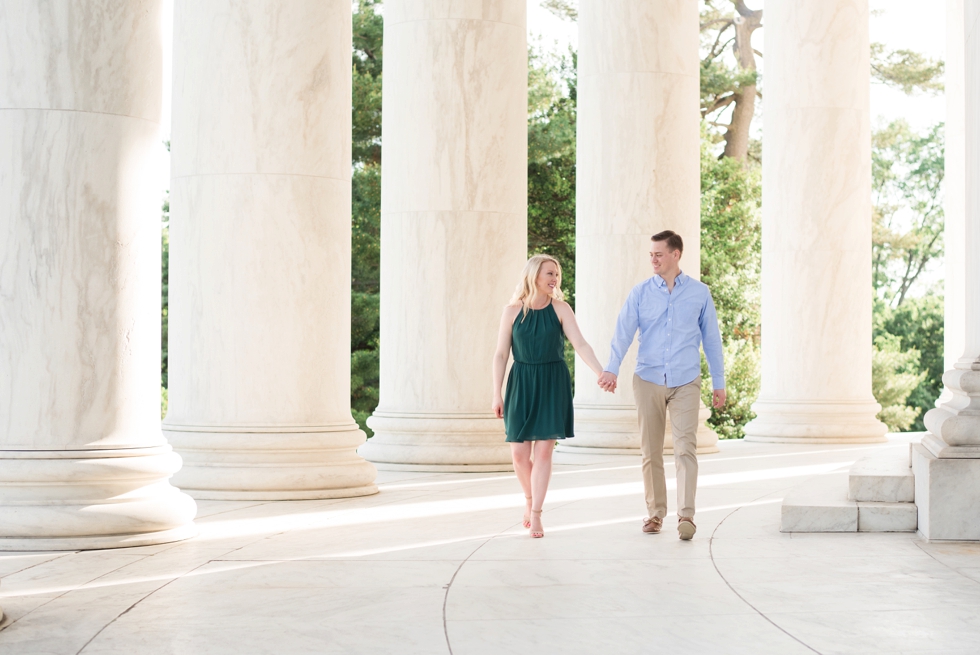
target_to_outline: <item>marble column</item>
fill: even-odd
[[[576,311],[581,327],[603,364],[607,361],[616,318],[632,286],[653,275],[649,260],[650,236],[668,228],[680,234],[686,244],[680,267],[690,276],[699,277],[700,226],[699,21],[697,3],[680,0],[583,0],[579,8],[580,48],[579,56],[576,245]],[[617,393],[610,395],[597,387],[594,374],[577,358],[575,399],[576,439],[560,445],[561,450],[599,449],[608,453],[639,453],[639,438],[632,386],[636,343],[622,364]],[[702,405],[698,438],[698,453],[717,452],[717,435],[704,424],[711,411]],[[672,437],[668,426],[664,451],[672,452]]]
[[[215,499],[307,499],[358,496],[376,492],[374,467],[355,454],[364,437],[350,413],[350,338],[351,4],[349,0],[209,0],[177,0],[175,10],[171,207],[169,411],[164,423],[165,433],[184,458],[184,467],[174,482],[196,497]]]
[[[525,0],[390,0],[385,3],[384,153],[382,167],[381,365],[380,404],[368,423],[376,434],[359,452],[381,467],[469,471],[509,470],[511,458],[501,421],[491,415],[491,362],[502,308],[511,297],[526,258],[527,57]]]
[[[153,0],[137,3],[92,0],[67,3],[0,2],[0,225],[0,550],[74,550],[155,544],[192,537],[196,503],[167,482],[181,462],[161,434],[159,418],[160,273],[161,133],[161,2]]]
[[[758,417],[746,426],[746,440],[794,443],[858,443],[882,441],[888,428],[875,417],[880,408],[871,390],[872,335],[871,314],[871,171],[869,103],[870,77],[867,0],[772,0],[766,4],[766,84],[763,163],[762,359],[761,395],[753,407]]]
[[[926,414],[925,421],[928,433],[913,449],[912,456],[919,531],[929,540],[980,540],[980,0],[963,0],[959,8],[952,2],[948,8],[956,13],[949,21],[951,46],[962,38],[963,49],[965,149],[963,153],[965,190],[963,318],[964,350],[951,369],[944,374],[943,381],[951,398]]]
[[[962,27],[964,0],[947,0],[947,32],[944,82],[946,99],[944,201],[945,219],[943,254],[945,272],[944,285],[944,340],[945,370],[953,369],[965,346],[965,320],[964,313],[965,273],[964,269],[965,249],[964,243],[966,190],[965,167],[965,108],[964,35]],[[952,394],[945,388],[937,404],[951,400]]]

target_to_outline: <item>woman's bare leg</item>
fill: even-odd
[[[532,532],[541,532],[542,528],[540,511],[543,506],[552,471],[552,457],[555,441],[551,440],[533,441],[533,456],[534,460],[530,478],[532,502],[531,527]]]
[[[531,457],[532,451],[532,442],[528,442],[516,443],[512,442],[511,446],[514,469],[526,499],[525,524],[529,520],[532,501],[532,487],[531,483],[532,465]]]

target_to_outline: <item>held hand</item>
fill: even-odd
[[[713,407],[716,409],[720,409],[724,407],[726,403],[727,397],[725,389],[717,389],[713,391]]]
[[[496,418],[503,418],[503,403],[501,397],[495,397],[492,403],[492,410]]]
[[[611,372],[604,371],[599,377],[597,382],[598,386],[608,392],[614,393],[617,386],[617,376]]]

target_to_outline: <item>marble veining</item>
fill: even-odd
[[[507,652],[650,653],[652,632],[658,649],[676,653],[764,653],[975,652],[980,640],[980,545],[925,543],[913,534],[779,534],[780,499],[806,477],[774,477],[784,467],[807,471],[815,460],[842,467],[869,447],[791,446],[724,441],[720,454],[701,463],[706,475],[736,469],[746,477],[704,490],[694,542],[680,542],[670,529],[655,537],[638,531],[643,509],[638,456],[557,455],[552,489],[565,495],[545,504],[546,538],[532,541],[519,526],[522,499],[511,474],[474,476],[449,473],[381,472],[382,495],[337,500],[266,503],[206,501],[201,504],[200,537],[182,543],[112,551],[69,552],[41,557],[25,553],[0,554],[0,601],[11,622],[0,631],[0,651],[22,654],[76,655],[200,653],[387,653],[428,654],[448,651],[473,655]],[[621,495],[604,495],[610,484],[630,488]]]
[[[700,270],[700,130],[697,118],[698,94],[698,17],[695,5],[684,2],[620,0],[609,2],[592,0],[581,3],[578,108],[576,255],[576,307],[579,324],[601,362],[606,363],[616,318],[632,286],[652,275],[649,260],[650,236],[666,228],[680,233],[686,245],[681,269],[697,278]],[[616,394],[607,393],[596,387],[594,374],[576,359],[576,439],[563,446],[626,449],[640,448],[632,387],[636,348],[635,344],[624,359]],[[698,435],[699,451],[712,452],[718,437],[703,422],[710,412],[704,411]]]
[[[205,3],[177,0],[175,20],[170,286],[169,409],[163,428],[185,460],[174,481],[198,498],[237,499],[322,499],[375,493],[374,467],[355,454],[364,437],[350,413],[350,310],[351,4],[345,0],[258,1],[222,0]]]
[[[178,0],[175,4],[174,32],[172,178],[212,174],[290,174],[332,178],[349,184],[351,155],[350,132],[351,76],[350,57],[340,58],[338,45],[351,42],[351,4],[342,0],[276,2],[270,1],[221,0],[205,2]]]
[[[3,50],[3,73],[0,77],[0,108],[47,109],[110,114],[144,119],[156,124],[160,120],[162,93],[161,79],[163,56],[160,40],[163,5],[158,0],[141,0],[137,2],[59,2],[53,3],[22,1],[4,2],[0,7],[0,40]]]
[[[754,408],[757,418],[746,426],[746,438],[776,441],[822,441],[870,442],[883,440],[886,428],[875,416],[880,409],[871,394],[871,302],[863,290],[870,288],[871,186],[867,0],[839,0],[816,3],[778,2],[767,8],[766,50],[768,54],[763,176],[762,312],[763,336],[761,391]]]
[[[488,382],[501,308],[508,302],[526,257],[527,147],[527,48],[523,0],[442,0],[431,2],[395,1],[386,5],[384,111],[385,155],[382,164],[381,373],[379,406],[369,423],[376,435],[358,451],[372,461],[411,467],[477,466],[481,470],[510,468],[510,454],[503,438],[503,423],[491,416]]]
[[[164,440],[159,428],[160,260],[158,162],[162,47],[160,41],[161,1],[137,2],[42,3],[8,2],[0,6],[0,43],[3,72],[0,81],[0,550],[47,550],[114,547],[175,541],[193,535],[194,501],[167,482],[181,462]]]

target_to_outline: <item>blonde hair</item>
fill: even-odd
[[[557,268],[558,276],[558,281],[551,295],[553,299],[564,300],[564,295],[560,288],[561,282],[561,266],[558,260],[550,255],[542,254],[537,254],[529,258],[522,272],[520,280],[510,301],[511,305],[521,304],[523,308],[523,317],[526,317],[532,303],[538,294],[536,283],[537,278],[543,265],[548,262],[554,263]]]

